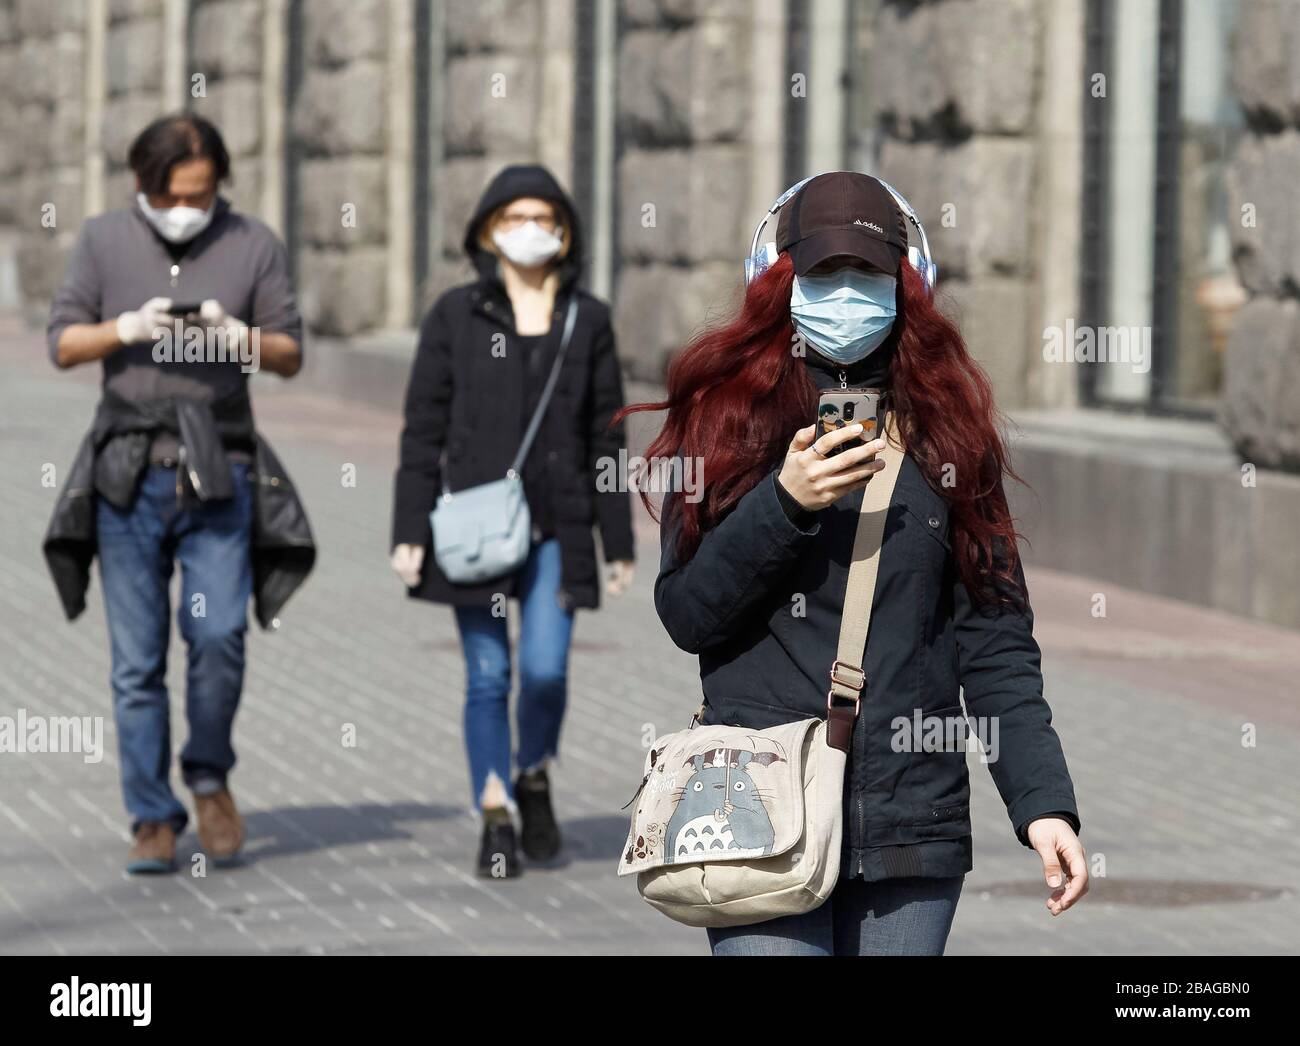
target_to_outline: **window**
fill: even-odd
[[[1230,89],[1228,65],[1238,0],[1089,0],[1087,15],[1082,280],[1083,326],[1093,333],[1095,361],[1081,367],[1082,399],[1091,404],[1195,415],[1212,413],[1220,390],[1223,354],[1234,313],[1245,298],[1230,261],[1224,170],[1241,123]]]

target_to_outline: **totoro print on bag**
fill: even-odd
[[[712,753],[693,755],[689,764],[693,769],[666,829],[664,864],[694,857],[716,858],[720,856],[751,857],[770,855],[775,838],[771,820],[763,804],[760,790],[746,769],[751,765],[765,766],[782,758],[774,752],[757,753],[716,748]]]
[[[733,727],[702,727],[670,735],[648,751],[642,785],[634,800],[637,806],[618,872],[625,874],[665,865],[763,858],[786,851],[796,843],[803,830],[803,781],[797,764],[810,722],[803,721],[759,732]]]

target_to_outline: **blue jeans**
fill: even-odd
[[[965,876],[950,878],[905,878],[868,882],[859,878],[841,879],[825,903],[810,912],[745,926],[707,930],[713,955],[942,955]]]
[[[521,618],[518,658],[520,689],[516,710],[519,738],[516,762],[521,771],[531,769],[556,756],[567,694],[567,667],[574,612],[560,606],[558,599],[561,571],[560,542],[550,539],[533,545],[518,577]],[[491,607],[459,606],[455,610],[467,671],[467,697],[464,714],[464,727],[474,806],[481,810],[484,788],[493,777],[504,786],[508,805],[514,805],[514,787],[511,771],[512,744],[508,705],[511,682],[511,654],[505,614],[495,615]]]
[[[134,829],[141,821],[165,821],[181,832],[188,816],[169,785],[171,750],[168,694],[165,679],[170,629],[169,584],[175,559],[181,563],[181,599],[176,619],[187,646],[186,712],[190,734],[181,754],[183,781],[199,795],[221,788],[236,759],[230,736],[243,682],[247,604],[252,592],[251,550],[252,496],[247,464],[233,465],[235,496],[228,500],[181,509],[177,501],[175,468],[148,467],[131,508],[123,510],[97,498],[98,551],[112,656],[111,680],[125,803]]]

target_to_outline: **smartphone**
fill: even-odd
[[[201,302],[175,302],[166,310],[169,315],[177,317],[182,317],[193,314],[197,314],[201,307]]]
[[[815,438],[819,438],[836,430],[858,422],[864,426],[860,437],[840,443],[828,452],[828,456],[859,446],[876,438],[880,429],[878,414],[881,396],[878,389],[866,389],[841,388],[822,391],[819,399]]]

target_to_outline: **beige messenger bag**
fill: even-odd
[[[831,667],[826,719],[812,718],[760,730],[731,726],[696,725],[658,739],[648,752],[618,875],[638,874],[638,889],[645,901],[676,921],[701,928],[743,925],[810,911],[826,900],[836,883],[841,857],[843,781],[847,754],[866,681],[860,662],[864,654],[886,517],[902,456],[891,425],[891,438],[881,455],[887,466],[864,487],[845,596],[836,660]]]

